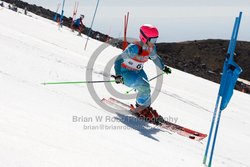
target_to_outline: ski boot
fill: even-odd
[[[139,104],[136,104],[136,108],[134,108],[134,110],[137,116],[146,121],[151,122],[149,123],[159,124],[159,121],[158,121],[160,117],[156,111],[156,109],[155,111],[152,107],[148,106],[148,107],[137,105]]]

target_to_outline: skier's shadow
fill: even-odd
[[[159,128],[155,128],[151,125],[149,125],[149,123],[145,121],[140,119],[133,116],[125,115],[127,116],[117,113],[116,113],[117,115],[118,116],[114,118],[116,119],[120,122],[124,124],[129,128],[136,130],[142,135],[151,139],[156,140],[154,141],[159,141],[158,139],[152,136],[152,135],[157,133],[161,131]]]

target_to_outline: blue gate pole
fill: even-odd
[[[230,63],[233,61],[234,51],[236,46],[236,42],[238,37],[238,33],[241,20],[242,14],[242,12],[240,12],[239,17],[237,17],[235,22],[237,22],[236,27],[234,28],[236,28],[234,36],[234,41],[232,45],[230,53],[229,51],[227,52],[231,54],[230,55],[229,63]]]
[[[206,162],[210,145],[211,139],[213,132],[215,121],[219,104],[220,100],[220,97],[223,96],[224,90],[226,86],[226,81],[224,80],[228,78],[223,75],[221,79],[220,87],[217,99],[216,104],[214,111],[213,118],[211,123],[209,135],[203,160],[203,164],[206,164]],[[226,57],[226,62],[228,58],[229,60],[230,61],[226,63],[229,63],[233,61],[234,52],[236,45],[237,38],[239,29],[240,22],[242,14],[242,12],[240,12],[239,17],[236,17],[235,21],[231,38],[228,49],[227,54],[231,56],[230,57]],[[208,166],[211,167],[214,149],[215,144],[220,121],[221,113],[222,110],[220,109],[217,120],[214,135],[211,152],[210,154],[210,158]],[[225,67],[223,68],[223,72],[226,72],[226,69],[224,69]],[[228,64],[223,64],[226,65]]]
[[[56,23],[57,17],[57,12],[54,16],[54,20]]]
[[[92,28],[96,14],[99,3],[99,0],[98,0],[96,6],[93,18],[91,24],[88,34],[87,40],[85,44],[84,50],[86,50],[89,38],[90,34],[92,30]]]
[[[62,10],[60,20],[60,24],[62,27],[62,22],[64,14],[64,10],[65,0],[63,0]]]
[[[206,147],[206,148],[203,160],[203,164],[205,164],[207,159],[208,149],[209,151],[210,141],[212,136],[213,128],[214,130],[214,125],[216,117],[219,104],[220,98],[220,97],[218,93],[216,104],[213,115],[212,121],[210,126],[210,130],[208,140]]]
[[[238,34],[240,24],[242,13],[243,12],[240,12],[239,17],[237,17],[235,21],[234,28],[231,40],[230,41],[229,49],[228,50],[228,54],[230,54],[230,57],[228,63],[234,62],[233,61],[234,53],[236,45]],[[220,110],[218,114],[218,118],[217,119],[215,132],[211,150],[210,157],[208,165],[208,167],[211,167],[212,163],[214,150],[217,137],[217,135],[219,127],[221,115],[221,113],[223,110],[220,105]],[[222,91],[224,92],[220,92],[220,94],[224,99],[223,95],[225,90]],[[227,70],[226,70],[222,72],[226,72],[226,76],[225,79],[227,80]],[[225,81],[223,82],[227,83],[227,81]],[[226,91],[228,91],[227,89]]]
[[[56,22],[57,21],[58,11],[60,6],[60,2],[57,6],[57,8],[56,12],[54,16],[54,21]]]
[[[208,140],[206,147],[206,148],[203,160],[203,164],[205,164],[207,159],[207,155],[209,150],[211,138],[212,136],[212,134],[214,127],[216,117],[219,104],[220,94],[221,89],[220,91],[219,89],[219,93],[217,99],[216,104],[213,115],[212,121],[210,126],[210,130]],[[233,47],[234,36],[236,35],[234,35],[236,32],[237,19],[234,24],[233,31],[229,45],[228,52],[227,52],[229,55]]]
[[[213,144],[212,142],[212,147],[210,157],[208,165],[208,167],[211,167],[212,163],[213,154],[214,152],[214,148],[216,141],[218,131],[221,115],[221,111],[223,110],[220,110],[218,114],[218,116],[216,126],[214,137]]]
[[[235,49],[234,45],[235,47],[234,43],[236,42],[234,42],[237,26],[238,18],[236,18],[235,21],[232,34],[228,49],[227,54],[229,54],[231,57],[231,53],[235,50],[234,47]]]

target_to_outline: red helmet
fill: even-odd
[[[139,36],[141,41],[144,43],[147,43],[148,41],[152,43],[156,43],[156,41],[159,35],[158,29],[154,26],[149,24],[145,24],[141,26],[140,29],[140,36]]]

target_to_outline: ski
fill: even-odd
[[[170,131],[178,134],[182,136],[187,137],[193,140],[200,141],[207,137],[207,134],[204,134],[200,132],[184,127],[173,123],[165,120],[163,119],[162,118],[158,124],[151,123],[158,126],[160,126],[159,127]],[[118,100],[114,98],[111,97],[107,99],[103,98],[101,101],[106,104],[118,109],[122,109],[129,112],[127,113],[130,114],[136,117],[138,117],[139,116],[135,113],[133,111],[130,105],[129,105]]]

